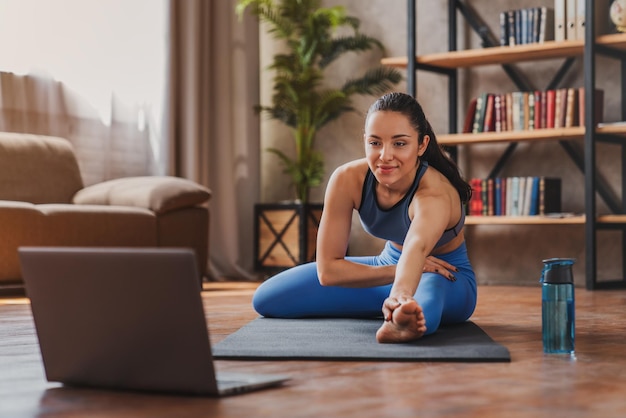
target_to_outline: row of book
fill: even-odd
[[[482,179],[476,178],[469,179],[469,183],[472,188],[472,196],[467,207],[467,215],[480,216],[527,216],[544,215],[552,213],[561,212],[561,179],[557,178],[538,176],[530,176],[526,177],[502,177]]]
[[[483,93],[470,101],[463,126],[463,133],[500,132],[585,126],[585,93],[584,88],[565,88],[542,91],[524,92],[520,91],[500,94],[488,93]],[[596,124],[603,121],[603,106],[604,92],[600,89],[596,89],[594,108]]]
[[[499,14],[500,21],[500,46],[512,46],[524,44],[541,43],[554,39],[554,9],[550,7],[532,7],[520,9],[503,11]]]
[[[586,11],[586,0],[554,0],[554,7],[533,7],[504,11],[499,14],[500,34],[500,46],[511,46],[534,43],[541,43],[552,40],[560,41],[569,40],[583,40],[585,35]],[[596,36],[611,32],[610,9],[611,0],[594,0],[594,18]]]

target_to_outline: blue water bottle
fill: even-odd
[[[575,338],[575,308],[573,276],[572,269],[575,259],[567,258],[552,258],[543,260],[544,265],[541,278],[542,286],[542,332],[544,353],[574,354]]]

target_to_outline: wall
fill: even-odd
[[[575,266],[574,275],[578,285],[584,284],[584,226],[481,226],[466,227],[468,247],[480,284],[513,284],[537,286],[543,259],[553,257],[575,257],[578,261]],[[583,176],[557,143],[521,143],[501,176],[545,175],[562,177],[563,181],[563,211],[583,212]],[[406,56],[407,3],[403,0],[325,0],[324,6],[343,4],[351,14],[361,19],[363,33],[378,38],[386,47],[385,56]],[[360,112],[346,115],[324,128],[318,135],[317,144],[326,155],[327,177],[334,168],[347,161],[364,156],[361,138],[364,114],[374,98],[364,96],[353,103]],[[447,1],[422,0],[417,2],[417,46],[419,54],[447,51]],[[484,91],[497,93],[518,90],[498,65],[459,70],[459,125],[461,127],[468,101]],[[424,107],[436,133],[448,133],[447,81],[443,76],[418,71],[417,97]],[[466,178],[486,176],[507,145],[478,145],[471,148],[459,148],[459,163]],[[606,91],[604,121],[619,121],[619,66],[611,60],[599,58],[597,68],[598,86]],[[288,182],[274,156],[264,152],[261,157],[263,202],[291,199]],[[498,13],[503,10],[552,4],[551,0],[471,0],[470,4],[477,11],[494,34],[499,35]],[[598,253],[601,278],[615,278],[621,275],[620,238],[618,234],[605,232],[600,235],[602,244]],[[331,70],[328,79],[330,85],[340,85],[344,76],[378,64],[381,54],[365,54],[339,60]],[[525,73],[535,88],[543,90],[561,64],[563,60],[549,60],[513,65]],[[615,157],[615,145],[598,146],[598,160],[604,174],[618,191],[620,162]],[[360,228],[359,222],[354,222],[350,253],[356,255],[376,253],[383,246],[379,240],[368,237]],[[262,125],[262,149],[277,145],[284,148],[290,144],[290,136],[276,122],[266,121]],[[458,49],[480,48],[480,40],[459,14]],[[578,58],[562,86],[582,86],[582,58]],[[261,67],[266,68],[275,47],[271,39],[263,34],[261,44]],[[271,92],[271,74],[264,70],[261,80],[261,100],[267,100]],[[313,201],[322,201],[324,186],[312,192]],[[599,212],[607,211],[599,197]],[[404,81],[396,90],[407,91]]]

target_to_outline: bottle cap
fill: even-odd
[[[576,260],[572,258],[553,258],[549,259],[543,260],[544,266],[543,268],[541,281],[544,283],[563,284],[573,283],[573,279],[572,266]]]

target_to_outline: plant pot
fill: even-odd
[[[316,243],[317,233],[322,212],[323,204],[283,203],[257,203],[254,208],[255,246],[255,271],[267,273],[275,273],[297,265],[315,260]]]

